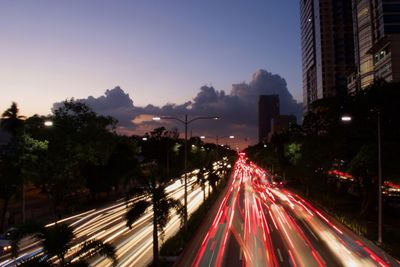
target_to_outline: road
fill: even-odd
[[[302,266],[306,267],[321,266],[358,266],[362,267],[377,266],[400,266],[400,263],[369,241],[355,234],[351,231],[298,195],[288,190],[270,185],[267,173],[253,164],[246,161],[245,157],[241,157],[234,167],[232,180],[215,217],[199,248],[197,255],[192,259],[187,259],[183,266],[230,266],[288,266],[293,267]]]
[[[153,214],[150,207],[141,218],[133,224],[131,229],[126,226],[126,222],[124,216],[127,210],[125,201],[122,199],[103,208],[90,210],[59,221],[68,224],[74,228],[74,234],[76,235],[72,252],[78,248],[80,244],[88,240],[98,239],[113,244],[116,248],[117,257],[119,262],[118,266],[124,267],[131,266],[146,266],[152,261],[152,218]],[[14,266],[17,261],[42,253],[42,250],[37,241],[31,239],[27,239],[22,242],[20,256],[15,260],[5,257],[0,257],[0,267],[10,266]],[[200,187],[195,182],[196,179],[195,174],[199,171],[195,171],[189,176],[188,183],[188,211],[189,215],[199,207],[203,200],[203,193]],[[184,192],[183,179],[177,180],[166,188],[166,191],[169,196],[180,200],[183,204]],[[180,217],[174,213],[165,230],[165,240],[174,235],[180,229]],[[90,266],[111,266],[111,262],[103,257],[92,258]],[[206,192],[209,190],[206,184]],[[130,201],[137,201],[137,199],[133,199]],[[46,225],[50,227],[53,223]]]

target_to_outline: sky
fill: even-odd
[[[0,111],[4,111],[13,101],[17,102],[23,115],[50,114],[53,104],[70,98],[104,100],[107,89],[112,89],[110,96],[120,95],[107,102],[123,98],[126,103],[131,102],[129,109],[136,107],[134,119],[138,119],[139,113],[162,113],[169,109],[171,102],[176,104],[173,115],[179,111],[188,113],[192,106],[184,106],[189,101],[196,102],[199,95],[209,93],[216,95],[226,92],[226,97],[218,102],[229,106],[236,101],[235,88],[242,84],[254,92],[269,93],[271,89],[259,88],[256,84],[259,79],[263,85],[267,80],[279,84],[283,91],[289,91],[295,100],[301,101],[301,67],[299,9],[297,0],[200,0],[185,0],[153,1],[149,0],[91,1],[64,0],[56,1],[45,0],[27,1],[0,0]],[[121,114],[121,109],[110,114]],[[235,127],[246,127],[238,123]],[[120,118],[126,119],[126,114]]]

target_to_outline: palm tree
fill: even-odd
[[[128,192],[127,199],[127,203],[132,198],[143,196],[144,197],[130,205],[125,217],[127,226],[131,228],[133,223],[137,220],[144,214],[148,207],[152,206],[153,212],[153,266],[158,266],[159,262],[159,244],[158,233],[161,233],[161,238],[163,238],[165,228],[171,217],[171,209],[175,209],[178,214],[183,218],[183,207],[180,201],[167,196],[165,189],[165,184],[157,181],[157,168],[152,163],[150,174],[151,175],[150,182],[139,187],[134,187]]]
[[[217,188],[217,184],[220,179],[220,177],[217,173],[216,171],[212,170],[210,170],[208,176],[208,180],[209,184],[211,187],[214,193],[216,189]]]
[[[206,193],[205,189],[207,181],[206,173],[206,169],[203,167],[204,168],[200,168],[199,172],[197,174],[196,179],[196,184],[200,185],[202,189],[203,193],[203,202],[205,201],[206,197]],[[194,184],[192,189],[193,189],[195,185]]]
[[[39,239],[45,255],[47,256],[45,261],[42,261],[36,258],[31,259],[23,263],[21,266],[88,266],[87,261],[90,258],[96,255],[102,255],[112,260],[114,266],[118,263],[115,249],[111,244],[104,243],[99,240],[90,240],[85,242],[79,247],[78,251],[71,254],[71,250],[75,236],[73,232],[73,228],[65,224],[55,224],[54,226],[46,228],[36,223],[29,222],[20,226],[15,231],[11,233],[12,247],[12,253],[15,258],[17,256],[19,249],[19,241],[26,236],[33,236]]]
[[[13,101],[11,107],[4,111],[1,117],[1,122],[0,124],[1,128],[8,132],[14,136],[16,136],[19,130],[22,129],[24,121],[25,116],[23,116],[19,115],[19,109],[16,103],[14,102]]]

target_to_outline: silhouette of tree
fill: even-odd
[[[10,133],[15,137],[17,133],[21,131],[23,127],[25,116],[20,115],[19,113],[19,109],[16,103],[12,101],[11,107],[4,111],[1,117],[1,121],[0,125],[2,129]]]
[[[140,178],[137,182],[137,185],[131,188],[127,195],[127,204],[133,199],[144,197],[128,205],[126,216],[127,226],[132,227],[132,224],[143,215],[148,207],[152,207],[153,213],[153,266],[158,266],[159,262],[159,242],[158,235],[161,234],[162,239],[164,235],[164,230],[171,216],[171,209],[175,209],[182,219],[184,210],[180,201],[172,198],[167,195],[165,191],[165,187],[170,180],[169,173],[167,169],[169,162],[165,160],[167,153],[173,153],[173,149],[178,137],[177,133],[167,131],[164,127],[154,129],[150,134],[147,134],[148,140],[144,144],[142,148],[145,159],[142,163],[142,174]]]
[[[73,228],[65,224],[56,224],[50,227],[45,227],[34,222],[28,222],[21,225],[12,232],[11,231],[12,251],[14,258],[18,255],[19,246],[18,245],[21,239],[28,236],[32,236],[40,241],[40,243],[46,256],[46,261],[40,261],[36,258],[27,261],[20,266],[49,266],[88,266],[87,261],[92,257],[98,255],[104,256],[110,259],[115,266],[118,262],[116,256],[115,248],[111,244],[104,243],[99,240],[89,240],[80,245],[77,251],[72,252],[73,243],[75,236],[73,232]],[[57,257],[57,261],[52,260],[53,257]]]
[[[127,201],[129,201],[133,198],[143,197],[141,200],[135,201],[128,206],[128,210],[125,217],[126,217],[127,226],[132,228],[132,224],[143,215],[148,207],[152,207],[153,213],[152,224],[153,222],[153,266],[158,266],[159,262],[159,242],[158,235],[161,234],[162,239],[164,235],[164,230],[171,217],[171,209],[175,209],[178,214],[183,218],[183,207],[180,201],[167,196],[165,189],[165,185],[159,182],[160,180],[158,174],[157,168],[153,163],[147,167],[152,169],[149,171],[150,181],[146,184],[144,183],[140,186],[135,187],[130,190],[127,197]]]

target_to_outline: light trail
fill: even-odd
[[[73,257],[73,253],[86,241],[95,239],[102,240],[116,246],[116,252],[119,262],[118,266],[146,266],[151,263],[152,257],[153,230],[152,221],[153,212],[151,207],[148,208],[144,215],[133,224],[131,229],[126,226],[125,215],[127,210],[125,199],[121,199],[117,202],[102,208],[89,210],[64,219],[57,222],[68,222],[69,225],[74,228],[75,240],[71,250],[67,257]],[[203,202],[203,192],[200,186],[196,184],[196,175],[199,170],[194,170],[188,180],[188,212],[190,216]],[[167,196],[179,200],[183,203],[184,190],[183,179],[178,179],[166,187]],[[38,241],[30,241],[30,243],[24,243],[20,246],[24,252],[17,259],[28,258],[42,252]],[[170,220],[165,229],[165,240],[174,235],[180,228],[180,217],[173,212]],[[112,266],[109,260],[99,256],[91,259],[90,266]],[[15,261],[10,259],[5,259],[0,265],[2,267],[15,266]],[[212,192],[210,186],[207,182],[204,190]],[[142,198],[142,197],[131,199],[130,203]],[[48,227],[56,223],[51,223],[45,226]],[[214,164],[214,168],[219,166]]]
[[[241,155],[234,167],[233,176],[213,222],[205,236],[191,265],[183,264],[177,266],[187,266],[200,267],[213,266],[217,267],[226,266],[297,266],[310,267],[335,266],[368,267],[376,266],[381,267],[400,266],[399,262],[368,241],[358,236],[304,199],[288,190],[278,188],[268,182],[267,173],[255,165],[246,163],[245,155]]]

